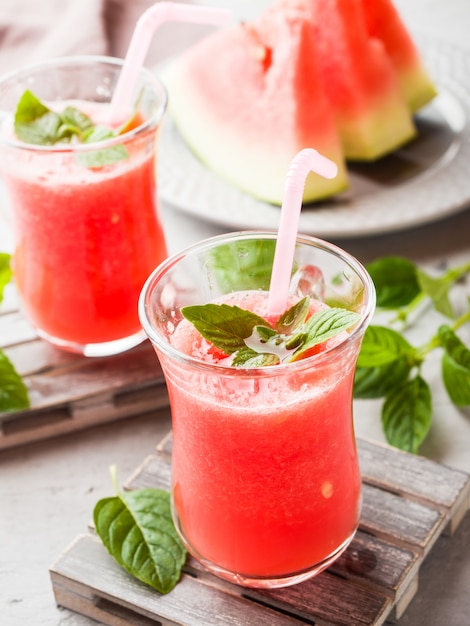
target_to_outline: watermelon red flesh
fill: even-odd
[[[394,67],[381,42],[371,38],[367,32],[361,0],[279,0],[272,10],[282,12],[293,6],[305,11],[313,30],[321,76],[335,115],[346,159],[353,160],[374,160],[392,151],[411,140],[417,134],[413,121],[401,91]]]
[[[312,173],[307,177],[303,201],[309,202],[338,193],[347,187],[347,174],[340,143],[334,120],[315,65],[315,49],[310,28],[296,11],[272,15],[249,25],[238,25],[215,32],[191,48],[174,61],[162,77],[168,88],[170,113],[183,138],[208,167],[243,190],[258,198],[276,204],[282,203],[287,172],[294,156],[303,148],[313,148],[337,163],[340,172],[334,180],[326,180]]]
[[[405,25],[391,0],[362,0],[367,31],[371,37],[375,37],[382,42],[396,70],[404,96],[410,110],[414,112],[430,101],[436,94],[436,88],[423,64],[418,51]]]

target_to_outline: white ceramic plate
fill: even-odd
[[[319,236],[348,238],[402,230],[437,220],[462,210],[470,205],[470,53],[441,42],[420,39],[418,43],[427,67],[437,84],[440,95],[417,115],[418,138],[402,149],[376,163],[350,166],[350,190],[326,202],[304,207],[301,213],[299,231]],[[162,129],[159,162],[159,194],[161,199],[176,209],[213,223],[236,229],[278,228],[279,208],[259,201],[239,190],[207,169],[188,148],[168,116]]]

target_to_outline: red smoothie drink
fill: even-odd
[[[305,351],[299,358],[265,366],[234,365],[235,359],[203,337],[188,319],[182,319],[181,308],[207,302],[229,304],[251,311],[275,325],[266,313],[267,293],[262,283],[259,289],[233,290],[237,281],[228,280],[211,261],[211,253],[232,238],[231,247],[245,236],[241,234],[216,238],[189,250],[177,259],[164,264],[149,278],[140,300],[140,313],[143,325],[155,347],[167,380],[173,423],[172,492],[175,523],[189,551],[214,573],[240,584],[272,588],[295,583],[315,575],[336,559],[352,540],[360,518],[361,484],[352,419],[352,390],[355,365],[363,334],[374,307],[373,285],[362,267],[344,253],[344,259],[337,256],[337,249],[307,237],[299,243],[296,264],[300,273],[309,276],[312,263],[324,271],[321,285],[313,285],[308,316],[329,309],[328,301],[351,307],[357,314],[355,325]],[[252,286],[254,273],[261,268],[256,262],[252,274],[238,263],[239,285]],[[306,281],[293,279],[292,303],[298,302],[305,294]],[[237,259],[251,254],[245,244],[233,253],[233,268],[237,267]],[[261,246],[274,236],[259,234]],[[249,245],[253,243],[254,234],[247,235]],[[324,295],[324,303],[318,300],[319,293]],[[251,335],[245,342],[252,345]],[[227,262],[227,246],[223,255]]]
[[[137,313],[138,296],[147,276],[168,254],[157,206],[156,183],[156,144],[158,129],[167,102],[164,90],[151,74],[143,73],[140,88],[139,108],[123,134],[97,143],[61,142],[50,145],[30,145],[20,141],[5,129],[0,148],[2,155],[2,177],[9,193],[15,239],[13,263],[14,277],[25,314],[41,335],[61,347],[91,355],[111,354],[131,347],[144,339]],[[28,86],[55,110],[65,107],[73,97],[73,106],[102,123],[106,120],[106,104],[112,93],[112,84],[121,68],[117,61],[91,59],[84,61],[64,60],[57,63],[61,66],[46,65],[11,80],[12,85],[0,85],[0,101],[17,99],[27,76],[33,76],[34,82]],[[122,151],[115,160],[103,158],[117,148]],[[62,100],[62,94],[71,94],[67,100]]]

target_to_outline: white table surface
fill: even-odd
[[[78,433],[0,453],[0,625],[5,626],[56,626],[62,624],[73,626],[88,626],[95,622],[76,614],[56,607],[48,572],[49,566],[78,534],[85,532],[97,499],[113,494],[107,467],[116,463],[122,481],[130,475],[170,427],[169,413],[164,412],[132,418]],[[440,539],[422,567],[418,593],[399,622],[400,626],[464,626],[470,623],[470,517],[468,513],[454,537]],[[389,254],[404,255],[428,267],[459,263],[470,258],[470,209],[442,221],[404,232],[336,242],[364,262]],[[421,450],[423,454],[439,462],[470,472],[470,412],[454,409],[440,388],[437,362],[431,360],[425,375],[436,381],[433,388],[435,406],[432,430]],[[470,0],[400,0],[396,2],[411,31],[425,32],[470,50]],[[163,218],[171,253],[199,239],[223,232],[223,228],[196,221],[163,205]],[[379,413],[379,402],[355,401],[355,422],[357,435],[383,441]],[[123,45],[139,13],[150,1],[142,0],[129,4],[116,29],[120,34],[115,54],[123,54]],[[242,17],[255,11],[254,3],[240,0],[235,6]],[[425,337],[430,328],[424,326],[418,329]],[[228,6],[235,4],[227,1],[211,3]]]

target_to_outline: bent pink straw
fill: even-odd
[[[146,9],[137,21],[111,103],[110,117],[112,121],[121,121],[126,115],[130,107],[130,101],[136,85],[139,72],[143,64],[154,33],[161,24],[168,21],[190,22],[218,26],[228,24],[233,18],[232,10],[213,7],[199,6],[160,1]]]
[[[288,292],[294,256],[300,214],[306,178],[309,172],[312,171],[328,179],[334,178],[337,174],[338,169],[336,164],[313,149],[303,149],[296,155],[292,161],[287,174],[275,252],[267,306],[268,314],[279,315],[284,312],[287,304]]]

